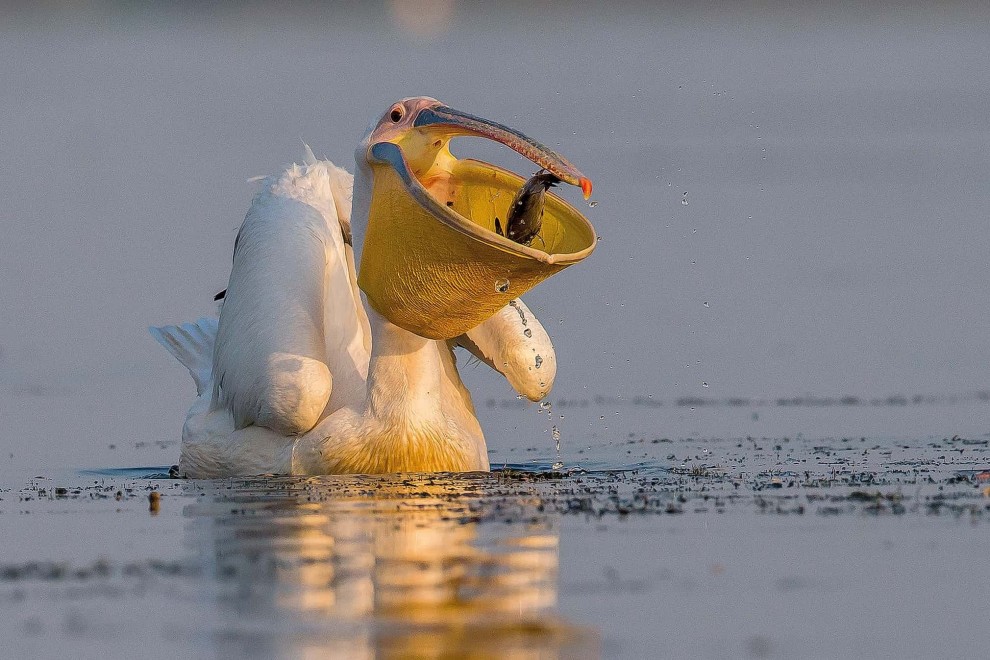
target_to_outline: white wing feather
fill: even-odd
[[[213,367],[214,406],[231,410],[237,429],[256,424],[286,434],[298,434],[311,428],[327,412],[351,401],[363,389],[366,376],[366,321],[351,274],[354,267],[343,234],[349,224],[350,198],[342,193],[354,185],[350,174],[326,161],[306,166],[291,166],[279,177],[265,180],[262,191],[256,196],[237,237],[232,270],[220,318]]]
[[[149,327],[149,331],[155,339],[189,371],[195,383],[198,397],[209,388],[211,379],[214,347],[216,336],[218,318],[202,318],[194,323],[187,323],[157,327]]]

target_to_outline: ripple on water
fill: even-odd
[[[0,563],[0,583],[19,593],[49,593],[47,602],[59,602],[68,587],[74,594],[97,588],[127,594],[159,585],[184,603],[208,603],[171,627],[210,638],[224,638],[221,656],[237,649],[287,650],[291,656],[312,648],[328,653],[355,648],[368,655],[386,654],[398,648],[416,648],[429,655],[463,656],[481,638],[504,651],[536,649],[554,657],[593,656],[599,649],[596,633],[566,621],[557,611],[560,531],[564,517],[594,522],[585,532],[593,534],[602,518],[737,515],[815,516],[820,520],[852,516],[927,521],[936,516],[963,517],[972,524],[990,521],[990,448],[984,437],[899,440],[856,438],[663,438],[630,434],[593,450],[559,470],[549,461],[498,463],[490,473],[299,477],[257,477],[215,480],[162,480],[169,470],[163,466],[86,470],[65,481],[40,477],[0,501],[0,513],[34,513],[38,516],[7,516],[7,522],[36,519],[51,527],[82,514],[90,522],[113,520],[112,529],[126,530],[138,520],[141,534],[180,529],[183,551],[167,558],[121,556],[109,545],[106,557],[65,555]],[[158,514],[149,510],[148,492],[161,493]]]

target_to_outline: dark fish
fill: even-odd
[[[495,232],[520,244],[529,246],[541,229],[545,203],[545,196],[546,190],[560,182],[559,178],[545,170],[540,170],[525,183],[517,193],[510,204],[508,215],[504,232],[498,218],[495,219]]]

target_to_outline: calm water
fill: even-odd
[[[58,656],[68,650],[84,657],[433,657],[937,657],[945,650],[979,656],[987,613],[985,543],[990,514],[990,452],[985,438],[913,443],[852,439],[669,440],[640,437],[616,443],[606,453],[628,457],[626,469],[604,469],[592,458],[561,473],[536,464],[508,465],[491,474],[297,478],[269,477],[207,481],[163,480],[165,468],[101,470],[36,478],[3,494],[0,587],[3,635],[16,657]]]
[[[988,9],[982,5],[811,9],[771,3],[716,10],[676,5],[600,11],[561,3],[485,10],[439,2],[426,26],[399,8],[269,8],[161,11],[96,3],[85,8],[0,9],[0,191],[0,571],[3,640],[16,656],[268,656],[498,653],[523,657],[882,657],[982,655],[987,645],[986,443],[990,429],[986,288],[990,247],[990,136],[985,118],[990,92]],[[594,256],[526,296],[554,338],[560,364],[551,412],[524,405],[482,365],[464,368],[497,464],[518,469],[485,477],[177,482],[107,469],[171,465],[192,389],[187,374],[146,335],[146,326],[213,314],[212,295],[225,287],[233,239],[253,192],[246,180],[301,158],[301,141],[347,167],[364,126],[393,100],[422,93],[511,125],[560,150],[594,180],[596,207],[584,209],[603,237]],[[552,427],[560,428],[564,466],[592,471],[548,479],[525,471],[554,463]],[[461,149],[525,172],[530,166],[504,151],[465,140]],[[162,492],[157,516],[149,512],[148,489]]]

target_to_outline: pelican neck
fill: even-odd
[[[370,308],[368,312],[372,336],[372,347],[368,372],[366,408],[371,415],[380,420],[403,426],[416,426],[429,421],[442,419],[441,404],[441,383],[442,365],[435,341],[418,336],[395,325]]]

